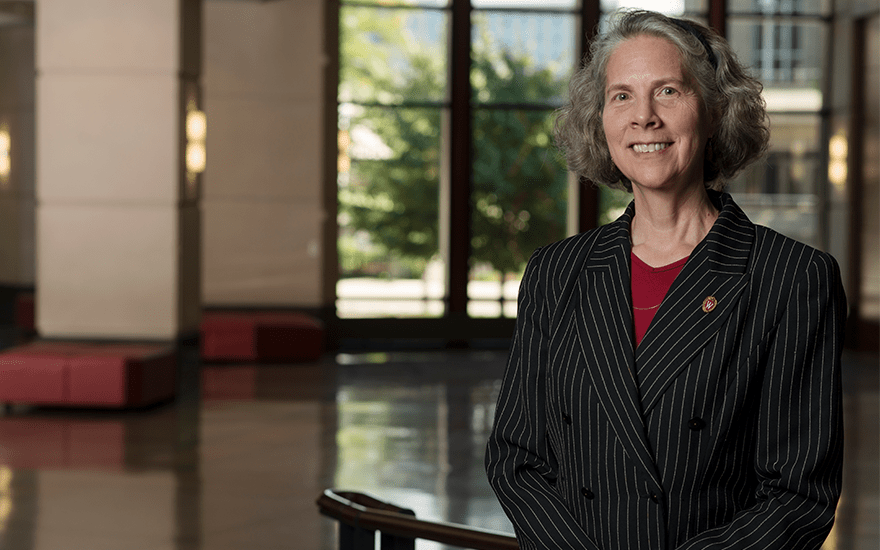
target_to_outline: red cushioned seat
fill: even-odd
[[[66,402],[66,390],[68,383],[66,367],[67,358],[46,354],[33,353],[25,355],[9,354],[0,355],[0,402],[22,402],[56,404],[62,404]]]
[[[131,346],[97,347],[70,358],[70,375],[69,399],[79,404],[122,406],[136,406],[150,404],[173,397],[176,382],[175,361],[174,355],[156,346]]]
[[[298,312],[208,312],[203,315],[201,326],[201,357],[206,360],[221,361],[310,361],[317,360],[324,351],[324,330],[323,323],[314,317]]]
[[[0,402],[23,402],[35,404],[53,404],[120,407],[149,405],[175,396],[176,382],[176,360],[174,350],[168,346],[148,345],[92,344],[55,342],[38,342],[12,348],[0,353]]]

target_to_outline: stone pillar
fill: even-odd
[[[325,36],[326,0],[299,0],[271,2],[212,1],[205,4],[204,76],[205,102],[209,125],[207,141],[210,158],[205,176],[204,213],[204,258],[203,299],[206,307],[295,307],[309,310],[331,305],[336,276],[327,272],[328,258],[335,267],[335,256],[324,258],[336,245],[326,242],[325,226],[336,223],[335,212],[328,212],[325,197],[327,131],[335,141],[335,121],[328,129],[325,118],[326,93],[323,72],[330,61],[325,53]],[[335,108],[335,86],[331,96]],[[332,189],[335,206],[335,180]]]
[[[37,203],[36,258],[37,330],[43,338],[169,340],[196,331],[200,313],[200,283],[199,192],[200,176],[188,177],[185,159],[187,110],[197,108],[200,101],[201,0],[154,0],[135,2],[108,0],[39,0],[36,4],[36,191]]]

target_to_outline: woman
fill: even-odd
[[[747,75],[724,40],[702,25],[643,11],[624,13],[592,47],[588,63],[572,78],[569,105],[563,109],[556,135],[572,170],[595,182],[625,187],[633,193],[633,202],[616,222],[537,250],[527,265],[520,292],[518,321],[486,456],[489,480],[515,528],[521,548],[616,550],[697,549],[818,549],[831,528],[840,490],[842,451],[840,359],[845,300],[834,258],[751,222],[722,188],[724,182],[765,151],[768,138],[760,84]]]

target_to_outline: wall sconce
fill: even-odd
[[[11,160],[10,156],[11,144],[11,137],[7,126],[4,123],[0,128],[0,184],[5,187],[9,184],[11,169]]]
[[[206,148],[205,144],[206,134],[206,116],[204,112],[196,108],[193,102],[188,105],[186,119],[186,135],[187,139],[186,152],[186,160],[187,176],[190,183],[194,183],[197,175],[205,171],[206,163]]]
[[[828,175],[829,181],[841,190],[844,186],[847,179],[847,166],[848,142],[844,130],[840,128],[829,141],[829,152]]]

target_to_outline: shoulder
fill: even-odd
[[[751,250],[751,272],[776,278],[792,278],[812,266],[830,274],[839,271],[836,261],[831,255],[765,226],[753,223],[727,193],[723,193],[719,197],[724,206],[724,211],[731,214],[723,217],[725,223],[721,225],[719,217],[720,232],[727,237],[746,242],[752,239]]]
[[[768,306],[775,303],[780,308],[793,301],[802,301],[845,309],[846,302],[838,263],[832,255],[779,233],[767,227],[756,225],[756,240],[752,273],[753,288],[759,302]]]
[[[618,223],[614,222],[552,243],[535,250],[528,262],[522,284],[558,300],[568,294],[577,282],[579,277],[592,262],[592,258],[604,248],[611,246],[614,241],[620,238]],[[624,232],[623,238],[628,240],[628,233]]]
[[[539,248],[532,255],[528,263],[534,269],[545,271],[551,271],[561,275],[585,267],[594,251],[607,245],[620,230],[616,223],[611,223],[552,243]]]
[[[787,271],[792,271],[792,276],[797,276],[798,272],[802,272],[807,269],[817,269],[825,273],[831,274],[839,271],[838,264],[832,255],[789,237],[765,226],[755,225],[754,271],[770,268]]]

